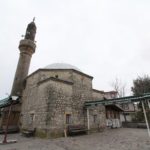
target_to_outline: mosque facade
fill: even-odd
[[[25,129],[31,128],[36,128],[37,135],[54,136],[59,136],[64,134],[64,130],[66,129],[67,125],[73,124],[74,125],[83,125],[87,126],[87,112],[84,106],[84,102],[99,99],[103,99],[104,92],[92,89],[92,81],[93,77],[86,74],[80,71],[75,67],[68,64],[59,64],[55,63],[43,69],[39,69],[27,77],[25,91],[24,89],[22,100],[22,109],[21,116],[22,128]],[[105,106],[97,106],[97,107],[90,109],[89,115],[90,127],[91,130],[97,130],[101,126],[105,126],[106,121],[105,112]]]
[[[10,126],[12,121],[14,125],[19,126],[21,131],[25,130],[36,129],[35,134],[40,137],[59,137],[64,135],[64,133],[69,125],[82,125],[86,127],[90,131],[98,131],[99,129],[103,129],[107,127],[106,120],[108,115],[106,113],[106,107],[103,105],[98,105],[90,108],[86,108],[84,104],[89,101],[102,100],[105,98],[112,98],[116,97],[117,92],[107,92],[101,91],[94,89],[92,83],[93,77],[83,72],[76,67],[69,64],[59,63],[55,63],[47,66],[47,67],[39,69],[28,76],[28,72],[32,55],[35,51],[36,46],[34,41],[36,30],[35,22],[31,22],[27,27],[26,34],[24,39],[20,41],[19,47],[20,51],[20,56],[16,72],[11,94],[13,96],[18,96],[20,99],[19,104],[13,105],[10,124]],[[7,106],[4,110],[4,116],[1,122],[2,122],[3,126],[5,124],[8,112]],[[14,118],[15,114],[17,111],[17,118]]]

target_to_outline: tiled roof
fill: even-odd
[[[15,101],[12,101],[12,97],[8,96],[10,97],[5,98],[1,100],[0,101],[0,108],[3,108],[8,106],[13,102],[13,105],[19,103],[20,97],[18,97]]]
[[[2,108],[6,106],[10,105],[11,101],[10,97],[7,97],[7,98],[0,100],[0,108]]]

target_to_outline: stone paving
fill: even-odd
[[[137,129],[122,128],[118,129],[109,129],[103,132],[89,134],[89,135],[76,136],[72,137],[65,138],[49,139],[29,138],[24,137],[20,134],[10,134],[8,135],[9,139],[17,139],[18,142],[14,144],[0,145],[0,150],[150,150],[150,139],[148,136],[147,130],[145,129]],[[0,136],[0,140],[2,140],[3,136],[1,134]]]

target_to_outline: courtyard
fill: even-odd
[[[150,138],[148,137],[147,130],[145,129],[137,129],[125,128],[121,128],[119,129],[109,129],[103,132],[95,133],[94,133],[87,135],[77,136],[64,138],[50,139],[30,138],[23,137],[21,134],[10,134],[8,135],[8,139],[16,139],[17,143],[14,144],[0,145],[0,150],[150,150]],[[0,135],[0,140],[2,140],[3,136],[4,135]]]

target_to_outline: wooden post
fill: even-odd
[[[89,113],[89,108],[87,108],[87,122],[88,132],[90,130],[90,126]]]
[[[3,143],[7,143],[7,134],[8,130],[9,122],[11,112],[12,102],[9,108],[8,116],[6,124],[5,132],[4,136]]]
[[[13,104],[13,100],[17,100],[18,97],[11,96],[15,98],[13,99],[12,97],[12,102],[10,104],[9,109],[8,116],[6,124],[5,132],[3,141],[0,141],[0,144],[4,144],[15,143],[18,141],[16,140],[7,140],[7,135],[8,131],[9,121],[11,113],[12,106]]]
[[[143,101],[141,101],[144,114],[145,120],[147,127],[149,138],[150,136],[150,131],[148,122],[146,113],[145,108]]]
[[[64,129],[64,136],[67,137],[67,129]]]
[[[150,101],[148,100],[147,99],[149,110],[150,108]]]
[[[127,122],[126,115],[124,111],[123,112],[123,117],[124,115],[125,122]]]

